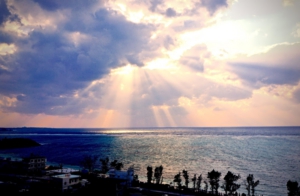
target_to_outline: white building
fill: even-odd
[[[71,189],[72,186],[76,185],[81,183],[81,179],[79,178],[82,177],[78,175],[66,174],[62,174],[58,175],[52,176],[52,179],[59,184],[57,185],[60,186],[62,191],[64,191],[70,189]]]
[[[134,178],[134,170],[133,168],[129,168],[127,171],[123,171],[114,169],[110,169],[107,173],[109,177],[110,178],[117,179],[126,180],[126,183],[127,187],[131,187],[132,182]]]
[[[46,173],[47,175],[62,174],[69,174],[73,172],[78,172],[80,171],[72,168],[63,168],[59,169],[47,170]]]

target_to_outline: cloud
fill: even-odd
[[[280,44],[276,45],[264,53],[257,54],[249,57],[241,57],[230,63],[231,68],[229,69],[236,74],[244,81],[249,85],[255,87],[261,87],[262,85],[277,84],[281,85],[285,84],[289,84],[296,85],[300,79],[300,68],[299,64],[300,60],[300,42],[295,44]]]
[[[98,4],[102,5],[101,4],[105,1],[99,0],[101,1],[93,0],[84,0],[86,1],[78,0],[73,0],[72,3],[70,3],[66,1],[54,0],[50,1],[38,0],[32,0],[35,2],[39,4],[41,8],[45,10],[52,11],[71,8],[73,10],[82,10],[86,8],[89,8]]]
[[[3,1],[1,1],[0,4],[0,25],[2,25],[2,24],[8,17],[9,15],[10,17],[10,13],[5,2]]]
[[[300,23],[297,23],[296,27],[295,25],[295,29],[292,33],[293,36],[296,37],[300,37]]]
[[[205,45],[196,45],[190,49],[185,51],[181,57],[180,60],[181,65],[186,66],[196,71],[200,71],[201,73],[204,69],[204,66],[203,66],[205,58],[209,57],[210,54],[209,53]]]
[[[202,0],[202,5],[206,7],[212,15],[213,14],[220,8],[229,6],[228,5],[227,0]]]
[[[283,1],[283,5],[286,6],[290,6],[294,5],[294,1],[296,0],[281,0]]]
[[[149,15],[153,15],[157,14],[162,15],[169,17],[173,17],[177,16],[184,17],[197,17],[200,15],[209,13],[211,16],[219,10],[228,7],[228,3],[227,0],[201,0],[203,1],[193,0],[188,1],[180,0],[175,0],[171,1],[163,0],[154,0],[132,1],[127,0],[123,1],[117,1],[117,3],[126,4],[127,9],[131,9],[133,7],[139,6],[139,10],[141,10],[145,13],[144,7],[150,12]],[[131,5],[127,5],[130,3]]]
[[[122,66],[128,63],[143,65],[143,61],[140,56],[141,51],[146,50],[150,50],[148,44],[153,26],[149,25],[137,24],[127,21],[125,17],[112,10],[107,10],[104,6],[94,11],[94,1],[83,1],[74,8],[72,3],[57,1],[50,3],[45,3],[45,1],[37,1],[38,4],[32,2],[28,2],[29,5],[21,4],[17,4],[23,2],[14,2],[10,5],[14,12],[20,19],[22,28],[29,26],[32,30],[27,35],[19,36],[17,34],[9,33],[3,27],[1,34],[4,35],[10,34],[10,38],[17,49],[12,54],[5,53],[0,59],[0,72],[1,76],[0,81],[0,94],[13,98],[16,97],[18,101],[14,107],[3,107],[7,111],[14,111],[22,113],[70,114],[79,113],[88,108],[97,100],[101,99],[101,96],[93,98],[93,92],[90,88],[90,95],[86,95],[91,99],[85,98],[79,99],[75,97],[77,91],[82,90],[88,87],[92,81],[100,79],[110,73],[111,68]],[[36,18],[32,22],[28,16],[34,16],[37,11]],[[60,16],[64,20],[59,20]],[[28,6],[33,7],[30,10]],[[44,22],[45,26],[41,26]]]
[[[218,98],[222,100],[231,101],[235,101],[237,100],[250,98],[252,96],[252,92],[246,89],[245,89],[238,87],[228,85],[224,85],[216,84],[215,85],[208,88],[206,92],[209,96]]]
[[[150,5],[149,9],[153,12],[155,12],[156,11],[158,6],[162,4],[163,4],[163,0],[150,0]]]
[[[299,87],[294,91],[293,96],[293,97],[296,101],[296,102],[300,103],[300,88]]]
[[[176,11],[172,8],[168,8],[166,11],[166,16],[169,17],[175,17],[177,15]]]
[[[269,67],[262,65],[264,64],[259,65],[255,64],[246,64],[238,63],[232,65],[235,73],[239,75],[242,79],[250,83],[250,85],[255,85],[259,87],[264,84],[295,84],[299,81],[300,77],[300,70],[289,69],[276,67]]]

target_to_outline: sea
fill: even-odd
[[[188,170],[190,182],[188,187],[192,187],[191,179],[195,175],[202,175],[204,181],[208,181],[207,173],[214,170],[221,172],[220,185],[224,183],[223,177],[230,171],[241,176],[237,183],[241,184],[238,193],[246,193],[245,186],[245,180],[249,174],[253,174],[254,178],[260,182],[256,189],[256,195],[275,196],[287,195],[287,189],[286,185],[288,180],[297,181],[300,185],[300,127],[191,127],[175,128],[122,128],[115,129],[95,128],[91,129],[77,128],[13,128],[9,131],[0,131],[0,139],[20,137],[32,139],[43,145],[37,147],[13,149],[0,150],[0,156],[5,157],[20,158],[28,156],[32,153],[38,155],[47,157],[48,164],[55,165],[61,164],[65,167],[80,169],[80,163],[85,155],[94,155],[102,159],[107,157],[111,160],[118,160],[124,164],[124,169],[133,166],[141,181],[146,181],[147,166],[157,167],[163,165],[163,183],[168,184],[173,183],[174,176],[183,170]],[[96,167],[101,167],[99,162]],[[224,192],[220,187],[219,192]]]

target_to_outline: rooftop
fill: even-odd
[[[80,175],[66,174],[62,174],[58,175],[55,175],[51,177],[58,178],[63,178],[61,179],[66,178],[80,178],[81,176]]]

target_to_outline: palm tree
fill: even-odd
[[[108,167],[109,159],[107,156],[105,159],[100,159],[101,165],[101,172],[103,173],[107,173],[109,169]]]
[[[152,178],[153,174],[153,170],[151,166],[148,166],[147,169],[147,181],[150,185]]]
[[[199,177],[198,175],[197,182],[197,188],[198,192],[200,192],[202,179],[202,173]]]
[[[162,165],[160,166],[155,168],[154,175],[156,182],[156,184],[159,184],[161,180],[163,171],[163,166]]]
[[[193,175],[195,176],[191,179],[193,183],[193,188],[195,192],[196,189],[196,183],[197,179],[196,174]]]
[[[98,159],[98,156],[94,155],[95,156],[89,155],[85,155],[83,158],[83,159],[80,163],[83,167],[89,170],[90,172],[93,171],[95,166]],[[61,165],[61,170],[62,168],[62,163]]]
[[[189,182],[189,178],[188,171],[187,170],[183,170],[183,172],[182,170],[183,176],[185,180],[185,185],[187,189],[188,187]]]
[[[205,186],[204,187],[205,192],[207,193],[208,188],[208,184],[205,180],[204,182]]]
[[[248,192],[248,196],[250,196],[250,191],[252,192],[252,196],[254,196],[255,192],[255,188],[258,184],[259,186],[259,181],[258,179],[255,183],[255,178],[254,178],[253,174],[249,174],[245,183],[246,187],[246,189]]]

